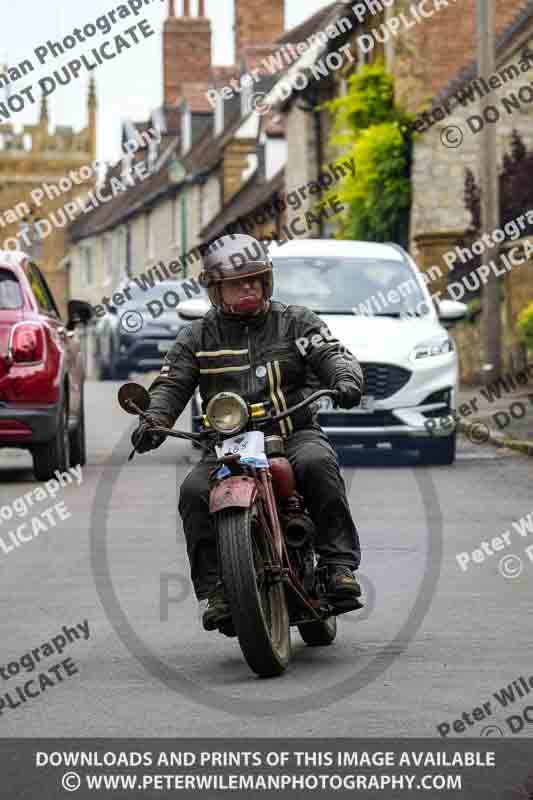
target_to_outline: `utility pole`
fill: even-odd
[[[486,123],[482,131],[479,158],[481,197],[481,222],[483,234],[491,232],[500,227],[499,212],[499,192],[497,150],[497,125]],[[499,377],[501,373],[501,319],[499,279],[489,269],[489,277],[482,293],[482,372],[485,382],[489,382]],[[477,27],[479,75],[487,80],[495,71],[496,62],[495,53],[495,0],[477,0]],[[498,244],[486,249],[482,257],[482,263],[489,266],[492,260],[496,261],[499,254]],[[490,95],[485,95],[481,101],[481,116],[491,102]]]

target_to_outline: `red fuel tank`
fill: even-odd
[[[270,472],[271,470],[273,487],[276,497],[280,500],[286,500],[293,495],[296,490],[296,483],[293,469],[288,459],[282,456],[269,458]]]

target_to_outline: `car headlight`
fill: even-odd
[[[449,337],[436,337],[421,343],[415,347],[411,355],[411,360],[414,361],[427,357],[443,355],[454,351],[454,347],[453,340]]]
[[[213,429],[220,433],[231,435],[240,432],[247,424],[249,417],[248,407],[244,400],[236,394],[229,392],[223,392],[214,396],[209,402],[206,409],[206,413],[209,422]]]

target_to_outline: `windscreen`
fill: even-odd
[[[14,274],[9,270],[0,269],[0,310],[8,310],[21,308],[23,304],[21,291],[19,283]]]
[[[274,299],[285,303],[305,306],[318,313],[359,314],[397,316],[407,313],[428,314],[424,296],[413,271],[404,261],[337,257],[312,257],[286,258],[273,256],[274,272]]]
[[[161,301],[165,306],[164,299],[164,295],[168,292],[173,292],[177,294],[180,299],[183,299],[183,290],[180,291],[181,287],[181,283],[170,281],[166,281],[158,283],[144,291],[136,284],[132,282],[128,287],[128,293],[132,299],[126,301],[119,307],[120,313],[130,310],[142,310],[146,308],[146,304],[153,301]],[[169,294],[168,302],[172,304],[173,298]]]

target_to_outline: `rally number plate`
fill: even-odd
[[[241,461],[248,463],[252,463],[258,466],[268,466],[268,461],[266,457],[264,435],[261,431],[249,431],[226,439],[222,446],[216,446],[216,454],[219,459],[231,455],[240,455]]]

